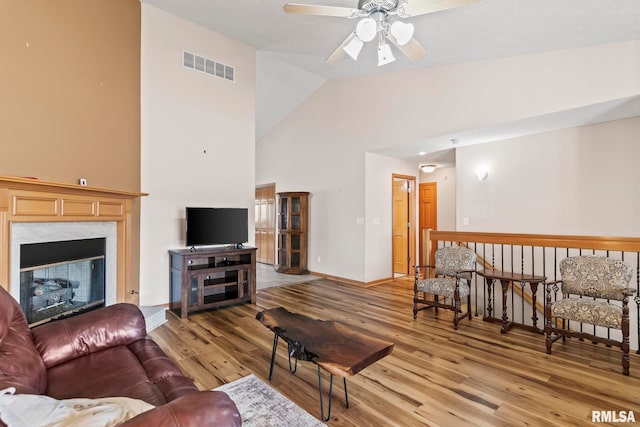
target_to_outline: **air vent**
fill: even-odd
[[[183,66],[201,72],[230,81],[235,81],[235,68],[233,67],[216,61],[184,50],[182,55],[183,59]]]

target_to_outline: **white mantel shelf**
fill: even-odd
[[[132,284],[137,283],[131,276],[132,251],[131,247],[132,199],[148,195],[143,193],[40,180],[31,178],[0,176],[0,286],[11,292],[10,262],[11,256],[11,227],[12,223],[83,222],[102,222],[111,221],[117,223],[117,249],[116,302],[124,302],[139,303],[138,289],[132,289]]]

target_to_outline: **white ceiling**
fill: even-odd
[[[357,62],[348,57],[336,63],[327,64],[323,61],[355,27],[355,21],[342,18],[285,14],[282,9],[286,0],[141,0],[149,4],[255,47],[259,54],[257,74],[261,74],[260,63],[285,63],[317,75],[321,80],[501,57],[629,40],[640,40],[640,0],[487,0],[457,8],[411,18],[406,21],[416,24],[415,37],[427,50],[426,58],[410,62],[398,51],[394,52],[397,62],[377,68],[375,49],[371,43],[365,46]],[[551,130],[558,125],[559,119],[572,123],[585,124],[603,121],[603,106],[595,106],[595,112],[576,111],[574,115],[567,112],[517,124],[507,124],[504,129],[480,129],[477,140],[495,139],[496,134],[521,135],[535,129],[539,131]],[[611,113],[604,114],[609,120],[640,115],[640,101],[629,100],[613,106]],[[294,0],[298,3],[356,7],[358,0]],[[401,158],[415,159],[416,146],[386,150],[383,154]],[[261,123],[261,101],[257,99],[256,128],[266,128]],[[471,142],[474,136],[473,132],[464,139]],[[441,141],[432,141],[435,148]],[[448,141],[449,135],[438,139]],[[282,106],[287,112],[293,107]]]

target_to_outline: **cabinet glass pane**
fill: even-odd
[[[188,306],[192,306],[197,304],[198,302],[198,277],[193,275],[190,279],[190,291],[188,295]]]
[[[282,214],[286,214],[288,211],[288,198],[286,197],[284,197],[280,199],[280,211]]]
[[[300,213],[301,211],[301,198],[299,197],[292,197],[291,200],[291,205],[292,203],[291,209],[292,213]]]
[[[288,237],[287,235],[280,235],[279,237],[281,241],[280,242],[280,247],[282,250],[286,250],[288,249],[287,245]]]
[[[281,215],[280,218],[280,229],[283,230],[287,230],[288,228],[287,216],[285,215]]]
[[[287,264],[287,252],[285,251],[280,251],[279,255],[280,259],[279,265],[286,266]]]
[[[294,230],[300,230],[301,228],[301,218],[299,214],[292,214],[291,217],[291,229]]]
[[[294,250],[300,250],[300,235],[291,235],[291,249]]]
[[[292,252],[291,255],[291,265],[289,265],[293,268],[299,268],[300,266],[300,254],[296,252]]]

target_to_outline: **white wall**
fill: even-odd
[[[456,167],[447,167],[445,168],[437,168],[434,172],[428,173],[420,172],[420,183],[428,183],[433,182],[437,183],[437,229],[443,231],[456,231]]]
[[[374,230],[356,225],[356,218],[365,217],[365,210],[380,211],[386,208],[380,199],[375,207],[365,199],[365,181],[373,177],[365,172],[364,153],[392,146],[417,142],[432,137],[502,123],[640,94],[640,42],[621,43],[515,57],[330,81],[326,83],[266,134],[257,144],[256,178],[259,183],[276,182],[277,190],[302,190],[312,192],[310,227],[310,270],[355,280],[374,280],[386,277],[364,271],[369,265],[362,253],[370,232],[372,240],[379,240]],[[322,261],[316,264],[318,255]]]
[[[347,144],[337,147],[331,141],[340,133],[340,129],[318,129],[313,119],[291,123],[286,127],[277,126],[270,134],[279,135],[268,144],[258,141],[256,145],[256,183],[276,182],[276,192],[291,191],[309,191],[309,241],[308,268],[312,271],[359,280],[364,280],[364,227],[357,224],[357,219],[365,217],[364,153],[356,146]],[[316,96],[322,89],[311,96]]]
[[[141,70],[141,189],[151,194],[141,200],[140,301],[142,305],[166,304],[169,300],[169,261],[167,249],[185,248],[184,225],[185,206],[238,207],[249,207],[249,230],[254,228],[255,139],[255,49],[142,3]],[[233,82],[182,67],[182,49],[210,58],[235,67],[236,80]],[[249,232],[250,243],[253,243],[253,233]]]
[[[312,93],[325,83],[327,79],[314,74],[273,57],[267,53],[258,51],[256,57],[256,66],[260,71],[256,77],[256,139],[263,137],[269,129],[277,123]]]
[[[637,164],[640,154],[638,139],[640,132],[640,117],[478,145],[459,148],[456,153],[457,171],[457,230],[469,231],[640,237],[640,199],[634,195],[640,178],[640,169]],[[480,183],[475,176],[475,170],[480,164],[488,166],[489,177]],[[463,225],[463,218],[469,218],[469,226]]]
[[[392,231],[393,225],[392,219],[393,205],[392,190],[393,174],[416,177],[416,185],[418,181],[418,167],[414,162],[410,162],[370,153],[365,153],[365,186],[366,206],[364,219],[365,237],[365,244],[363,249],[365,260],[365,268],[363,281],[367,282],[380,279],[393,277],[392,238]],[[418,233],[416,229],[416,246],[418,241]],[[416,213],[418,195],[416,190]]]

